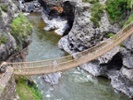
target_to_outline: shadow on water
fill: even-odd
[[[37,83],[38,86],[44,97],[44,100],[130,100],[128,97],[120,93],[115,93],[113,89],[110,85],[110,81],[104,78],[96,78],[81,70],[77,70],[76,68],[64,72],[63,74],[62,72],[62,76],[58,85],[50,86],[50,85],[43,82],[41,78],[41,76],[37,77],[34,78]],[[32,14],[28,16],[29,20],[30,20],[34,27],[33,30],[32,39],[32,43],[30,44],[28,52],[29,52],[28,56],[27,57],[27,61],[41,60],[50,58],[54,58],[63,56],[67,55],[66,53],[58,48],[57,44],[60,38],[60,36],[56,35],[53,31],[47,32],[43,30],[45,23],[44,24],[42,20],[40,14]]]

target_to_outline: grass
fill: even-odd
[[[124,44],[122,43],[119,44],[120,47],[124,47]]]
[[[133,14],[131,14],[126,22],[125,21],[124,27],[128,26],[133,20]]]
[[[109,38],[115,35],[113,34],[115,33],[108,33],[107,36],[107,38]]]
[[[15,38],[18,44],[19,44],[25,40],[25,38],[26,38],[31,34],[32,30],[32,26],[28,20],[24,15],[20,14],[19,15],[17,18],[13,19],[12,23],[11,24],[11,33]]]
[[[93,5],[91,9],[91,20],[96,27],[97,27],[101,26],[99,24],[99,22],[101,19],[102,14],[104,9],[104,5],[100,4],[101,3],[97,3],[93,4]]]
[[[16,81],[16,91],[20,98],[20,100],[42,100],[42,95],[41,94],[35,85],[36,84],[33,84],[29,86],[26,85],[26,78],[17,78]]]

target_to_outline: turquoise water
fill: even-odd
[[[36,82],[39,89],[43,95],[44,99],[45,100],[130,100],[128,97],[120,93],[116,93],[110,85],[110,81],[104,78],[96,78],[85,72],[81,70],[78,69],[80,68],[76,68],[64,72],[63,71],[62,76],[58,85],[51,86],[51,85],[42,81],[41,76],[37,76],[33,78]],[[49,32],[44,31],[43,28],[45,25],[42,20],[40,14],[32,14],[28,16],[29,19],[33,25],[34,26],[33,31],[32,38],[32,42],[29,47],[29,53],[27,57],[27,61],[43,60],[46,59],[59,57],[67,55],[68,54],[59,49],[57,44],[59,40],[61,37],[55,34],[53,31]]]

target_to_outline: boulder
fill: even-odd
[[[61,73],[59,72],[55,73],[54,73],[42,76],[42,78],[43,80],[51,85],[54,85],[59,84],[59,80],[61,77]]]

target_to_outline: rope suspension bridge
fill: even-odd
[[[101,42],[95,46],[91,48],[87,49],[84,51],[70,55],[58,58],[46,60],[31,62],[19,62],[13,63],[7,62],[6,65],[12,67],[13,69],[13,73],[16,75],[26,76],[35,75],[40,75],[52,73],[65,70],[76,67],[80,65],[88,62],[98,58],[100,56],[101,56],[109,51],[118,45],[131,35],[133,32],[133,22],[113,36],[106,40]]]

